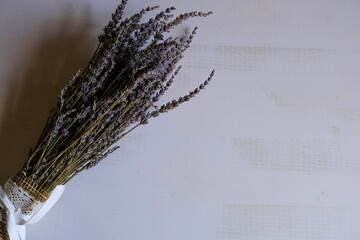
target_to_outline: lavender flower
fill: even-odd
[[[31,153],[22,171],[40,187],[49,192],[59,184],[64,184],[82,171],[95,166],[119,147],[115,143],[138,126],[147,124],[149,120],[177,107],[195,96],[208,85],[214,74],[213,70],[208,79],[197,88],[185,95],[160,106],[155,105],[161,97],[170,87],[182,67],[177,65],[182,58],[184,51],[188,49],[198,28],[196,26],[190,35],[175,38],[171,37],[164,39],[164,34],[191,17],[206,17],[213,12],[204,13],[195,11],[174,17],[172,13],[175,7],[170,7],[158,13],[147,21],[141,22],[142,17],[147,13],[156,10],[158,6],[144,8],[138,13],[121,21],[127,0],[122,0],[112,15],[110,20],[99,37],[99,44],[88,66],[83,70],[78,71],[60,92],[57,103],[52,111],[36,146]]]

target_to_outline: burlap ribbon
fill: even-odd
[[[24,226],[27,224],[32,224],[38,222],[51,208],[61,196],[65,188],[63,185],[56,187],[50,194],[33,184],[22,174],[18,174],[18,175],[8,180],[4,186],[4,190],[0,185],[0,240],[24,240],[26,231]]]

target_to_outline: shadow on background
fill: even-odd
[[[62,18],[55,21],[47,19],[43,26],[39,26],[42,35],[38,37],[35,46],[28,46],[34,51],[18,60],[18,65],[17,72],[14,72],[7,81],[6,92],[7,95],[3,103],[4,109],[0,114],[0,184],[3,185],[7,179],[14,175],[20,170],[27,159],[30,148],[34,147],[43,128],[46,120],[51,109],[56,102],[57,94],[62,87],[79,68],[85,66],[89,60],[93,52],[97,39],[91,34],[94,27],[93,23],[91,19],[89,7],[83,6],[81,14],[75,14],[70,5]]]

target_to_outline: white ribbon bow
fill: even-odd
[[[38,211],[32,215],[28,215],[22,214],[21,209],[18,208],[16,209],[5,193],[2,187],[0,185],[0,207],[6,211],[7,217],[7,229],[9,236],[10,240],[25,240],[26,231],[25,226],[27,224],[33,224],[39,221],[53,206],[58,200],[64,191],[66,186],[62,185],[58,185],[52,192],[47,200],[42,206],[39,211]]]

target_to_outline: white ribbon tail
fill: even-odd
[[[26,231],[25,226],[27,224],[33,224],[37,222],[51,209],[61,196],[65,189],[65,185],[58,185],[52,192],[47,200],[39,210],[35,214],[31,216],[25,215],[21,213],[21,209],[14,209],[13,205],[5,193],[2,187],[0,185],[0,206],[6,211],[7,217],[7,229],[10,240],[25,240]]]
[[[8,212],[7,221],[7,229],[10,240],[25,240],[26,230],[25,225],[17,225],[16,222],[16,218],[17,218],[13,212]]]

